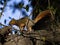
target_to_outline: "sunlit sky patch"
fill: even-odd
[[[16,13],[12,13],[13,8],[8,7],[11,5],[13,6],[15,1],[16,3],[17,4],[22,1],[24,2],[24,6],[26,6],[28,3],[30,5],[28,13],[25,9],[21,9],[25,11],[26,11],[27,15],[31,15],[30,14],[32,10],[32,6],[31,6],[29,1],[27,0],[12,0],[8,2],[4,12],[0,20],[0,23],[5,24],[3,25],[8,25],[10,20],[12,19],[9,19],[9,17],[17,19],[24,17],[22,16],[22,12],[20,10],[16,9],[15,12]],[[7,22],[6,23],[6,24],[4,22],[5,18]],[[1,4],[0,6],[3,7]]]

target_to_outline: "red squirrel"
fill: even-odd
[[[47,10],[40,12],[34,20],[32,20],[26,17],[22,18],[18,20],[12,19],[9,23],[9,25],[15,25],[19,27],[21,31],[25,28],[24,27],[25,25],[28,29],[28,31],[32,31],[32,26],[36,23],[47,15],[50,14],[50,10]],[[28,26],[27,24],[28,22]]]

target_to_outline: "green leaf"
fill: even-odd
[[[0,19],[1,17],[1,12],[0,14]]]
[[[24,4],[23,3],[19,3],[19,8],[22,8]]]
[[[26,9],[27,12],[29,10],[29,6],[27,5],[25,9]]]
[[[7,21],[5,18],[4,22],[6,25],[6,21]]]
[[[3,8],[0,8],[0,10],[3,10]]]

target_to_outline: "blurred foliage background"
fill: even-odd
[[[53,32],[53,34],[54,38],[55,38],[55,35],[57,38],[56,34],[56,30],[59,29],[60,31],[60,0],[28,0],[30,3],[25,6],[24,5],[24,0],[22,0],[18,3],[16,3],[14,2],[11,6],[10,4],[9,6],[12,10],[13,8],[12,13],[15,13],[16,9],[20,11],[21,11],[23,16],[28,16],[27,12],[29,12],[29,7],[30,7],[34,8],[31,10],[32,18],[32,19],[36,19],[34,18],[42,11],[46,10],[50,10],[51,12],[51,17],[45,16],[47,17],[45,17],[41,20],[36,23],[32,28],[35,30],[48,30]],[[4,6],[0,7],[0,20],[3,14],[4,17],[3,13],[7,11],[6,10],[5,8],[9,5],[7,3],[10,3],[8,2],[12,0],[0,0],[0,5],[2,5]],[[5,18],[4,22],[6,25],[7,20]],[[12,19],[12,17],[9,17],[9,19]],[[2,25],[0,22],[0,27]],[[25,11],[23,11],[24,8]],[[44,40],[46,39],[44,38],[43,38]],[[55,40],[55,39],[52,39],[54,40]],[[25,0],[25,1],[26,1],[27,0]],[[32,5],[32,6],[31,7],[31,5]],[[20,14],[20,16],[21,16],[21,15]],[[3,26],[4,26],[4,25],[3,24]],[[58,32],[59,32],[59,31],[58,30]],[[44,34],[44,33],[43,32],[43,34]]]
[[[38,29],[42,28],[43,29],[44,28],[45,30],[48,26],[48,29],[53,27],[51,26],[54,25],[57,27],[55,27],[53,28],[60,27],[59,24],[60,26],[60,5],[59,7],[60,3],[59,4],[60,0],[32,0],[31,5],[32,3],[33,8],[36,6],[35,10],[33,12],[33,20],[37,15],[38,13],[44,10],[51,9],[49,10],[53,10],[53,14],[54,13],[52,18],[54,18],[54,19],[54,21],[53,22],[54,24],[52,24],[51,20],[53,20],[48,17],[46,17],[37,23],[34,27],[36,30],[38,28]],[[39,26],[39,24],[40,24],[40,25]],[[36,28],[36,27],[37,27],[37,28]]]
[[[59,6],[60,5],[60,0],[27,0],[32,3],[31,4],[33,8],[32,13],[33,15],[32,15],[32,19],[34,19],[38,15],[38,13],[40,13],[40,12],[48,9],[53,10],[53,14],[55,14],[53,15],[54,21],[53,21],[56,26],[60,27],[59,25],[60,24],[60,6]],[[50,18],[49,17],[46,17],[38,22],[37,24],[35,24],[35,26],[32,27],[36,29],[40,29],[41,27],[42,29],[44,28],[45,29],[50,26],[49,25],[53,25],[51,24],[51,21],[49,21]],[[17,8],[18,10],[22,10],[22,8],[25,9],[28,13],[29,7],[31,6],[29,4],[24,7],[24,3],[23,0],[21,0],[22,1],[17,4],[17,3],[14,2],[14,6],[10,5],[11,8],[13,8],[13,11],[12,11],[14,13]],[[2,14],[5,11],[5,8],[7,6],[7,4],[10,0],[0,0],[0,5],[3,5],[3,7],[0,7],[0,10],[3,10],[0,12],[0,18]],[[24,16],[27,16],[27,15],[25,11],[22,11],[22,13]],[[6,23],[6,20],[4,22]],[[11,17],[9,17],[11,19]],[[38,26],[38,25],[40,25]],[[48,26],[47,26],[48,25]]]

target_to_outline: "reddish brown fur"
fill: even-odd
[[[9,24],[13,25],[17,25],[22,31],[24,27],[24,26],[28,26],[26,25],[28,21],[28,18],[21,18],[23,19],[15,20],[12,19]],[[46,11],[43,11],[37,15],[37,17],[32,21],[34,22],[30,21],[31,22],[27,24],[30,24],[28,25],[29,31],[33,30],[30,28],[33,26],[33,22],[36,23],[43,18],[48,14],[50,14],[50,11],[48,10],[44,10]]]
[[[34,20],[35,24],[36,23],[43,18],[48,14],[50,14],[50,11],[48,10],[44,10],[46,11],[43,11],[40,13],[38,15]]]

